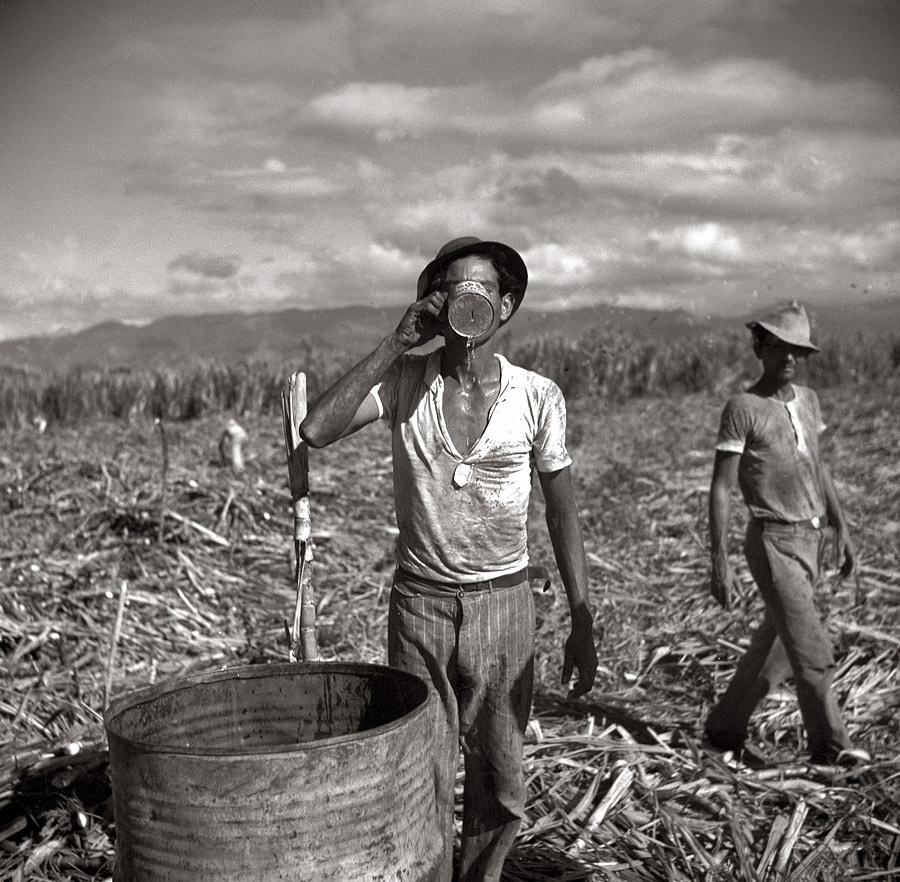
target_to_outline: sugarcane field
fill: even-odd
[[[767,695],[752,718],[750,738],[768,757],[759,767],[730,752],[711,752],[702,745],[702,721],[731,676],[763,609],[740,549],[747,512],[736,498],[729,550],[742,588],[726,611],[709,597],[708,496],[717,425],[724,400],[752,375],[736,366],[726,377],[710,369],[693,386],[659,378],[623,395],[625,375],[603,388],[578,386],[560,351],[545,347],[531,352],[533,364],[552,363],[568,401],[568,443],[587,556],[600,667],[593,691],[573,701],[560,681],[568,609],[543,520],[543,499],[535,482],[529,521],[530,576],[537,616],[534,703],[526,735],[527,816],[503,870],[504,881],[581,880],[596,882],[773,882],[777,880],[877,881],[900,878],[900,398],[896,365],[877,382],[859,382],[851,372],[817,386],[827,427],[822,444],[857,545],[858,571],[846,579],[828,564],[818,596],[838,662],[834,686],[849,733],[869,758],[859,767],[811,765],[791,681]],[[267,380],[249,378],[257,398],[222,402],[212,396],[192,414],[134,401],[117,412],[85,406],[83,415],[39,412],[37,397],[7,404],[0,451],[0,643],[5,669],[0,702],[0,876],[14,882],[111,881],[116,857],[116,826],[104,710],[136,690],[230,669],[291,663],[298,587],[293,499],[278,395],[291,371],[309,369],[298,362]],[[388,602],[395,564],[390,432],[374,425],[334,446],[308,452],[309,556],[303,565],[314,608],[314,636],[321,663],[385,666]]]

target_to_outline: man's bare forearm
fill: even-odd
[[[316,401],[299,427],[300,434],[311,447],[323,447],[339,439],[347,430],[364,399],[388,369],[404,351],[394,333],[383,339],[373,351],[338,380]]]
[[[318,399],[300,425],[300,434],[311,447],[324,447],[371,420],[362,416],[357,426],[352,423],[369,392],[378,382],[390,366],[403,354],[433,339],[439,330],[437,321],[447,297],[446,291],[437,291],[416,301],[408,307],[396,329],[379,344],[374,351],[352,368]]]
[[[709,524],[710,548],[713,564],[727,562],[731,500],[730,495],[730,489],[714,482],[710,492],[709,503]]]
[[[847,528],[846,521],[840,501],[830,472],[826,467],[822,466],[822,482],[826,506],[826,511],[829,523],[837,529],[845,532]]]
[[[580,522],[572,491],[570,475],[567,470],[554,475],[541,475],[541,481],[546,503],[546,522],[557,566],[566,591],[567,598],[573,620],[589,620],[593,617],[588,594],[588,571]]]
[[[713,569],[727,567],[728,542],[731,514],[731,500],[732,492],[738,480],[739,454],[716,451],[708,504],[710,547]]]
[[[588,597],[587,584],[587,568],[583,542],[579,522],[566,519],[568,523],[558,523],[548,518],[549,532],[556,562],[566,593],[571,615],[573,620],[592,620],[593,614]]]

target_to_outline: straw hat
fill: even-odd
[[[821,350],[810,341],[810,325],[805,308],[795,300],[786,306],[778,308],[760,319],[745,323],[748,328],[761,327],[779,339],[789,344],[816,352]]]
[[[428,293],[430,284],[437,273],[457,259],[473,253],[498,253],[505,257],[509,269],[516,280],[516,286],[511,292],[515,300],[513,311],[514,313],[523,299],[528,279],[527,268],[521,256],[510,246],[494,241],[484,241],[474,237],[468,236],[454,239],[443,245],[433,260],[427,265],[418,278],[417,289],[417,297],[420,299]]]

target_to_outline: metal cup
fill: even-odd
[[[473,280],[465,280],[455,285],[448,298],[448,321],[451,328],[459,337],[474,338],[480,336],[489,330],[494,320],[494,308],[488,290],[480,283]]]

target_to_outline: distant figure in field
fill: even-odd
[[[465,237],[447,242],[419,276],[416,299],[407,309],[397,328],[316,402],[299,429],[312,448],[325,446],[375,421],[384,420],[392,432],[395,509],[399,528],[398,563],[391,594],[388,627],[389,664],[422,677],[435,694],[435,786],[441,857],[434,882],[496,882],[524,815],[523,745],[532,697],[535,613],[528,572],[527,519],[533,472],[537,472],[546,505],[546,522],[570,607],[571,629],[563,651],[563,684],[578,670],[570,697],[585,695],[592,687],[597,667],[584,548],[566,446],[566,410],[561,391],[550,379],[513,365],[492,349],[493,336],[514,314],[524,295],[528,274],[520,254],[504,244]],[[460,746],[466,762],[459,867],[453,869],[454,793]],[[441,335],[444,346],[424,355],[409,352]]]
[[[814,602],[829,527],[833,530],[835,559],[844,578],[854,571],[855,552],[831,476],[820,458],[818,438],[824,428],[817,396],[811,389],[792,383],[802,360],[819,349],[811,342],[809,321],[804,307],[794,302],[750,323],[753,351],[762,364],[762,375],[752,387],[728,400],[721,417],[709,501],[709,523],[712,561],[710,593],[723,607],[729,608],[734,584],[727,553],[731,495],[738,484],[750,514],[745,543],[746,560],[766,607],[764,617],[724,694],[710,713],[705,725],[706,740],[717,749],[744,750],[750,716],[767,692],[792,675],[812,762],[819,764],[841,763],[851,765],[868,760],[863,751],[853,750],[832,687],[835,665],[830,642]]]
[[[244,467],[244,455],[243,446],[249,438],[247,432],[232,418],[228,422],[220,438],[219,445],[219,452],[222,465],[229,467],[235,472],[241,472]]]

